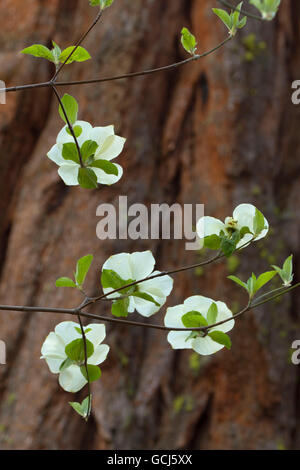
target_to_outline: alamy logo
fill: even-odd
[[[292,89],[296,89],[295,90],[292,94],[291,99],[293,104],[298,105],[300,104],[300,80],[296,80],[292,82]]]
[[[185,204],[181,205],[176,203],[170,206],[166,203],[158,204],[153,204],[148,208],[145,204],[136,203],[128,206],[128,200],[127,196],[119,196],[118,205],[117,209],[114,205],[108,203],[100,204],[95,214],[101,218],[97,225],[96,232],[98,238],[102,240],[109,239],[114,240],[116,239],[125,240],[129,239],[134,240],[140,239],[145,240],[150,239],[154,240],[163,239],[184,239],[188,241],[185,244],[186,250],[199,250],[203,244],[203,240],[200,241],[195,230],[196,224],[199,219],[204,216],[204,204]]]
[[[5,365],[6,363],[6,345],[4,341],[0,340],[0,365]]]
[[[6,90],[6,85],[4,81],[0,80],[0,104],[6,104],[6,93],[5,88]]]

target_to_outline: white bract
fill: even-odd
[[[65,350],[66,346],[76,339],[83,338],[80,332],[80,325],[71,321],[66,321],[57,325],[54,332],[50,332],[42,346],[41,352],[42,354],[41,358],[46,360],[51,372],[55,374],[59,374],[59,384],[65,391],[75,393],[82,389],[88,382],[81,372],[80,367],[84,364],[73,363],[61,370],[63,363],[68,359]],[[101,324],[91,324],[84,327],[86,339],[92,343],[94,348],[93,354],[88,358],[87,363],[93,365],[99,365],[105,360],[109,351],[109,346],[102,343],[106,335],[105,330],[105,325]]]
[[[83,121],[76,121],[73,126],[78,143],[80,148],[86,141],[93,141],[97,143],[98,147],[94,155],[94,160],[105,160],[110,161],[117,157],[122,152],[126,139],[118,136],[114,134],[114,126],[100,127],[93,127],[90,123]],[[78,173],[80,168],[80,164],[68,159],[63,158],[63,145],[69,143],[75,143],[67,125],[58,133],[56,143],[46,155],[59,166],[58,173],[65,183],[70,186],[79,184],[78,179]],[[98,184],[110,185],[119,181],[122,176],[123,170],[121,166],[114,163],[118,171],[118,175],[110,174],[106,173],[103,169],[92,166],[87,163],[85,166],[93,171],[96,175]]]
[[[238,248],[247,246],[251,241],[255,241],[265,237],[268,233],[269,227],[268,221],[264,218],[264,228],[257,234],[255,234],[254,225],[254,220],[257,210],[255,205],[243,203],[236,207],[232,217],[226,217],[224,222],[213,217],[205,216],[199,219],[197,223],[197,234],[200,240],[213,235],[220,236],[221,232],[230,238],[234,231],[243,229],[245,226],[249,229],[251,233],[246,233],[239,241],[235,247]]]
[[[198,312],[207,320],[207,313],[211,305],[215,303],[217,307],[218,311],[216,318],[215,323],[232,317],[233,315],[224,302],[218,301],[214,302],[212,299],[196,295],[186,299],[183,304],[168,308],[166,314],[164,321],[166,327],[171,328],[185,328],[185,327],[182,321],[182,316],[190,312]],[[190,338],[191,334],[191,331],[171,331],[167,338],[173,349],[192,349],[199,354],[204,355],[209,355],[221,350],[224,346],[214,341],[208,336],[201,336],[202,332],[196,338]],[[208,332],[219,331],[225,333],[231,330],[234,326],[234,321],[233,319],[221,325],[211,328]]]
[[[131,254],[127,253],[121,253],[110,257],[104,264],[102,270],[110,270],[114,271],[124,280],[137,281],[150,276],[155,275],[160,273],[160,271],[154,271],[155,260],[150,250],[142,252],[136,252]],[[129,298],[129,303],[128,312],[132,313],[136,309],[142,316],[149,317],[157,312],[165,302],[173,287],[173,280],[170,276],[167,275],[139,283],[133,288],[138,292],[150,295],[159,305],[156,305],[150,301],[131,295]],[[105,295],[115,289],[107,287],[103,289]],[[123,294],[117,292],[109,296],[115,298]]]

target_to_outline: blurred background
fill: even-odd
[[[127,138],[126,149],[118,159],[125,172],[119,184],[93,191],[66,187],[57,175],[57,167],[46,156],[62,126],[55,97],[49,88],[7,94],[7,104],[0,107],[0,234],[1,304],[75,307],[81,297],[70,289],[54,288],[58,276],[71,276],[77,259],[92,252],[96,258],[85,287],[92,296],[100,292],[100,268],[110,254],[151,249],[161,270],[196,262],[208,254],[185,250],[183,240],[128,241],[100,241],[96,235],[96,207],[105,201],[117,205],[119,195],[128,195],[128,203],[204,203],[206,213],[223,219],[241,202],[253,202],[267,217],[272,227],[269,237],[239,255],[202,270],[190,271],[174,276],[175,286],[169,304],[181,303],[189,295],[199,294],[226,301],[236,313],[246,303],[246,296],[225,277],[233,273],[242,277],[267,269],[270,263],[281,264],[290,253],[294,253],[296,280],[299,275],[299,248],[300,106],[291,104],[291,82],[300,78],[299,5],[298,0],[283,0],[276,21],[265,23],[249,19],[246,27],[235,39],[213,55],[171,72],[102,84],[60,89],[60,93],[70,92],[80,103],[79,118],[97,125],[115,124],[116,133]],[[102,379],[93,386],[93,413],[88,425],[69,407],[68,401],[85,397],[85,389],[74,397],[59,388],[57,379],[39,358],[42,341],[58,322],[69,318],[46,314],[0,313],[0,339],[7,343],[7,366],[0,366],[0,448],[5,449],[291,449],[300,447],[299,368],[290,362],[291,341],[299,338],[299,292],[281,300],[250,313],[239,321],[232,333],[233,348],[210,357],[201,357],[190,351],[176,352],[170,348],[163,331],[107,325],[107,342],[112,348],[102,368]],[[84,44],[93,57],[92,61],[65,67],[60,79],[67,80],[116,75],[165,65],[187,57],[180,44],[180,30],[185,25],[197,36],[199,53],[208,50],[228,36],[224,26],[210,10],[219,6],[217,0],[116,0]],[[62,48],[74,44],[97,13],[85,0],[1,0],[0,77],[8,86],[48,80],[53,72],[51,65],[42,60],[20,55],[19,51],[35,42],[50,46],[53,38]],[[99,304],[92,310],[96,313],[109,313],[109,305]],[[151,320],[162,323],[164,309]]]

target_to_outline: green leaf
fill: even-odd
[[[93,330],[90,328],[84,328],[84,333],[86,334],[91,331]],[[75,330],[80,334],[82,334],[81,328],[79,327],[75,327]]]
[[[44,58],[52,62],[55,62],[54,57],[52,53],[46,46],[39,44],[35,44],[31,46],[26,48],[21,51],[22,54],[27,54],[40,58]]]
[[[109,7],[113,2],[115,0],[90,0],[90,4],[91,6],[95,6],[100,5],[100,7],[102,10]]]
[[[230,350],[231,348],[231,340],[229,336],[221,331],[212,331],[208,333],[208,336],[214,341],[226,347],[226,348]]]
[[[232,28],[232,21],[230,16],[225,10],[221,9],[213,8],[212,10],[222,21],[229,30]]]
[[[293,280],[294,275],[293,274],[293,255],[290,255],[285,261],[282,270],[280,267],[273,265],[271,266],[274,268],[281,278],[285,287],[287,287],[290,286]]]
[[[94,171],[89,168],[79,168],[78,177],[78,181],[81,187],[85,189],[94,189],[98,188],[97,177]]]
[[[240,280],[237,276],[231,275],[227,277],[229,278],[227,279],[229,279],[236,283],[242,287],[248,292],[248,288],[247,284]]]
[[[70,160],[78,164],[80,164],[80,161],[76,144],[74,142],[72,143],[67,143],[63,144],[62,157],[66,160]]]
[[[255,293],[271,280],[277,273],[275,269],[274,271],[268,271],[260,275],[257,279],[254,285],[254,293]]]
[[[93,168],[99,168],[105,172],[107,174],[112,174],[118,176],[118,168],[114,164],[107,160],[97,159],[98,160],[94,160],[89,166],[89,167]]]
[[[67,357],[73,361],[81,363],[85,360],[85,351],[84,340],[83,338],[79,338],[66,345],[65,350]],[[86,342],[87,358],[88,358],[92,356],[94,352],[94,347],[92,343],[87,339],[86,338]]]
[[[218,309],[216,303],[213,302],[210,306],[207,313],[207,321],[209,325],[211,325],[215,323],[217,318],[218,313]]]
[[[88,254],[84,256],[77,261],[75,277],[76,283],[80,286],[84,283],[86,276],[89,270],[93,260],[93,255]]]
[[[135,281],[130,279],[128,280],[124,280],[120,277],[118,273],[114,271],[113,270],[103,269],[101,276],[101,283],[103,288],[107,288],[118,289],[125,285],[130,284]],[[131,290],[131,287],[127,288],[122,289],[122,292],[128,292],[128,290]]]
[[[183,315],[181,319],[183,324],[186,328],[196,328],[205,326],[209,325],[205,317],[200,313],[196,311],[191,311]]]
[[[96,151],[99,146],[98,146],[97,142],[90,140],[88,140],[84,142],[81,147],[81,152],[82,158],[84,163],[89,159],[94,156],[94,155]]]
[[[136,291],[131,294],[132,296],[140,298],[153,303],[157,306],[160,307],[160,304],[150,295],[146,293],[142,292],[140,292]]]
[[[61,52],[61,50],[59,46],[53,41],[52,40],[53,47],[52,51],[51,51],[53,55],[55,64],[58,65],[59,63],[59,59]]]
[[[181,41],[182,45],[186,51],[192,55],[194,55],[196,51],[196,46],[197,44],[195,36],[186,28],[184,26],[181,31]]]
[[[220,248],[226,257],[229,257],[235,251],[236,247],[236,243],[234,239],[233,238],[221,237],[221,243]]]
[[[78,113],[78,104],[75,98],[68,94],[65,94],[61,100],[69,120],[72,125],[76,122]],[[67,124],[67,121],[64,114],[62,109],[60,105],[59,107],[59,113],[63,121]]]
[[[80,46],[79,46],[65,64],[69,64],[75,61],[78,62],[83,62],[87,60],[91,59],[91,57],[87,50]],[[70,46],[62,51],[60,55],[59,60],[61,63],[65,63],[65,62],[67,58],[75,48],[75,46]]]
[[[129,302],[129,298],[125,298],[113,302],[111,310],[113,315],[117,317],[127,317],[128,315]]]
[[[253,224],[254,234],[257,235],[258,235],[264,230],[265,226],[265,219],[263,214],[256,208],[255,211],[255,215],[253,220]]]
[[[70,358],[66,358],[61,365],[59,369],[60,371],[61,372],[68,368],[69,366],[73,364],[73,362]]]
[[[85,379],[89,381],[89,383],[96,381],[101,377],[101,370],[98,366],[89,364],[87,364],[88,373],[88,377],[87,375],[86,366],[84,365],[83,364],[80,368],[80,370]]]
[[[216,250],[220,249],[221,242],[221,238],[219,236],[215,235],[211,235],[204,238],[204,247],[214,250]]]
[[[67,277],[62,277],[56,280],[56,287],[70,287],[75,288],[77,287],[75,282],[71,279]]]
[[[69,405],[81,416],[86,419],[88,417],[89,407],[89,403],[91,403],[92,399],[92,395],[90,395],[83,400],[81,404],[77,402],[69,402]]]
[[[73,127],[73,131],[76,138],[78,138],[82,133],[82,127],[78,125],[77,125]],[[68,134],[72,136],[72,134],[69,128],[67,126],[66,130]]]

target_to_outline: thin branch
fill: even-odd
[[[171,70],[199,59],[207,56],[211,54],[220,48],[232,39],[232,37],[228,37],[212,49],[208,51],[201,54],[197,54],[186,59],[182,61],[165,66],[153,69],[121,75],[109,77],[90,79],[91,80],[73,81],[59,82],[55,82],[55,87],[64,86],[69,86],[89,84],[101,83],[113,81],[123,79],[125,79],[148,75],[160,72],[167,71]],[[51,86],[51,81],[47,81],[49,82],[44,82],[33,84],[9,87],[1,89],[0,88],[0,92],[13,92],[31,89],[42,88]]]
[[[72,56],[88,35],[98,22],[100,19],[102,15],[102,11],[101,9],[93,22],[86,32],[85,32],[75,45],[75,46],[64,62],[57,69],[54,75],[51,80],[51,82],[55,82],[57,77],[61,71],[68,61]]]
[[[261,21],[266,21],[266,19],[254,14],[250,13],[249,12],[242,9],[240,9],[226,1],[227,0],[219,0],[219,4],[220,2],[222,5],[235,11],[239,11],[242,14],[253,19],[255,19]]]
[[[299,287],[300,287],[300,282],[286,290],[260,302],[248,303],[246,307],[232,317],[227,318],[219,322],[206,326],[195,328],[186,328],[166,327],[166,326],[128,320],[124,320],[117,318],[113,318],[80,311],[79,312],[78,308],[70,309],[38,307],[16,306],[0,305],[0,311],[30,312],[31,313],[48,313],[67,314],[78,317],[79,313],[81,317],[82,317],[110,323],[115,323],[127,326],[135,326],[154,329],[168,332],[173,331],[199,331],[206,332],[210,329],[223,324],[240,317],[250,310],[256,308],[277,298]]]
[[[52,83],[51,86],[58,100],[64,115],[67,122],[68,127],[75,142],[77,149],[81,167],[84,167],[81,152],[80,147],[77,139],[72,125],[69,119],[65,108],[60,97],[58,92],[56,88]]]

